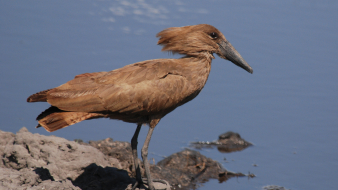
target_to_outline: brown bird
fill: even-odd
[[[214,59],[213,52],[222,58],[230,61],[252,74],[252,69],[218,29],[210,25],[202,24],[189,26],[167,28],[156,35],[159,37],[158,45],[163,45],[162,51],[168,51],[186,56],[178,59],[159,59],[149,60],[132,64],[118,69],[107,72],[103,72],[87,73],[78,75],[72,80],[58,87],[33,94],[27,100],[27,102],[48,102],[52,106],[40,114],[37,118],[39,125],[36,127],[43,127],[50,132],[69,126],[84,120],[96,118],[109,118],[137,124],[137,128],[131,140],[131,144],[136,174],[136,182],[133,188],[135,188],[143,183],[137,159],[137,138],[142,125],[149,124],[149,130],[141,152],[147,178],[149,189],[154,189],[153,181],[150,174],[148,158],[147,160],[149,142],[154,129],[162,117],[182,105],[195,98],[200,92],[204,86],[208,78],[210,72],[212,59]]]

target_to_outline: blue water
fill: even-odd
[[[255,145],[240,152],[225,154],[213,149],[201,150],[202,154],[222,163],[225,168],[232,171],[246,173],[254,173],[257,177],[252,179],[242,178],[234,178],[220,184],[214,179],[204,184],[198,189],[261,189],[266,185],[280,185],[292,190],[309,189],[335,189],[338,185],[335,175],[338,170],[338,84],[338,61],[338,2],[334,1],[295,0],[275,1],[240,1],[230,0],[196,1],[192,0],[150,1],[102,1],[94,0],[72,1],[20,1],[0,1],[0,130],[15,132],[24,126],[34,133],[59,136],[69,139],[98,140],[111,137],[115,140],[130,141],[136,125],[105,119],[86,121],[52,133],[33,127],[38,123],[34,120],[40,112],[49,107],[47,103],[26,104],[26,98],[33,93],[58,86],[72,79],[75,75],[87,72],[108,71],[133,63],[149,59],[179,57],[160,51],[161,47],[157,46],[156,34],[167,27],[205,23],[213,25],[219,29],[254,69],[253,75],[218,57],[213,61],[211,74],[205,87],[197,98],[164,117],[155,130],[149,147],[150,155],[157,161],[188,146],[190,141],[205,140],[215,140],[219,134],[230,130],[240,133],[242,137]],[[140,148],[147,132],[147,127],[143,127],[139,140]]]

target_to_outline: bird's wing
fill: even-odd
[[[50,91],[47,96],[47,101],[52,105],[66,111],[96,112],[105,111],[124,113],[153,113],[176,107],[191,94],[189,87],[189,81],[184,77],[175,72],[175,67],[170,60],[148,60],[150,61],[141,62],[126,66],[122,68],[108,72],[90,73],[79,75],[72,80]]]
[[[103,109],[100,98],[97,96],[96,92],[100,86],[95,83],[95,80],[105,75],[108,72],[97,72],[95,73],[86,73],[75,76],[75,78],[60,86],[52,89],[48,91],[46,96],[47,102],[56,107],[62,110],[67,111],[80,111],[81,109],[85,112],[98,111]]]

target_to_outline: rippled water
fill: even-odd
[[[0,130],[15,132],[25,125],[32,133],[51,134],[42,129],[35,129],[37,115],[49,105],[45,103],[28,104],[25,99],[31,94],[63,84],[78,74],[87,72],[108,71],[133,63],[149,59],[177,57],[160,51],[161,47],[157,46],[156,34],[167,27],[208,23],[218,28],[254,69],[254,75],[249,74],[231,63],[217,57],[213,62],[211,74],[205,88],[197,98],[164,117],[155,130],[149,149],[151,156],[157,161],[188,146],[191,141],[214,140],[220,134],[230,130],[240,133],[242,137],[255,145],[240,152],[225,154],[213,149],[201,150],[202,154],[221,162],[226,169],[237,172],[254,173],[258,177],[251,179],[243,178],[231,179],[220,185],[215,179],[204,184],[198,189],[262,189],[263,186],[273,184],[292,189],[335,189],[338,185],[335,175],[338,167],[337,137],[338,133],[338,84],[337,65],[338,51],[338,3],[334,1],[295,0],[277,1],[223,1],[219,0],[209,1],[108,1],[87,0],[83,1],[64,1],[0,1],[0,98],[1,102],[0,115]],[[68,139],[98,140],[111,137],[115,140],[130,141],[136,126],[118,121],[102,119],[83,122],[52,133]],[[148,127],[144,127],[140,134],[139,145],[144,139]]]

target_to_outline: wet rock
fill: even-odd
[[[218,140],[219,144],[218,147],[217,147],[220,152],[230,152],[239,151],[244,149],[252,145],[250,142],[248,142],[242,138],[241,137],[238,133],[235,133],[230,131],[220,135]]]
[[[192,142],[190,146],[196,149],[208,148],[212,148],[217,147],[217,148],[219,151],[220,152],[225,153],[237,151],[240,151],[252,145],[251,143],[245,140],[237,133],[235,133],[230,131],[220,135],[217,141],[206,141]]]
[[[187,149],[180,152],[173,154],[154,165],[151,166],[151,173],[154,178],[164,179],[168,180],[171,185],[174,189],[196,189],[199,184],[206,182],[210,179],[217,179],[221,182],[226,181],[228,178],[236,176],[246,176],[243,174],[239,174],[227,171],[218,162],[206,157],[198,152],[193,150]]]

